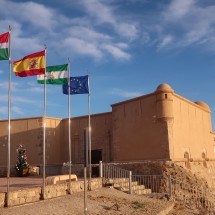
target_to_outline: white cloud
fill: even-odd
[[[164,17],[165,15],[166,20],[170,22],[176,19],[178,19],[182,18],[188,14],[189,14],[191,9],[194,7],[195,1],[196,0],[172,0],[172,1],[165,12]]]
[[[125,60],[129,60],[131,56],[127,53],[125,52],[121,49],[116,46],[108,44],[106,44],[102,46],[104,50],[106,50],[107,51],[117,59]]]
[[[44,85],[39,84],[38,85],[36,81],[32,82],[34,81],[30,82],[31,81],[27,82],[27,84],[29,87],[28,86],[29,91],[28,89],[29,92],[38,93],[39,92],[40,93],[44,92]]]
[[[197,45],[204,48],[215,49],[215,31],[214,27],[215,23],[215,5],[204,4],[197,0],[170,0],[170,4],[164,1],[163,6],[163,10],[157,11],[155,16],[143,13],[134,14],[133,10],[122,11],[123,0],[112,1],[100,0],[80,0],[76,2],[72,1],[66,1],[67,6],[77,10],[82,13],[73,15],[63,14],[59,8],[54,9],[44,4],[33,1],[21,2],[17,2],[9,0],[0,0],[0,8],[1,28],[6,30],[4,26],[12,25],[12,58],[16,59],[44,48],[44,43],[48,44],[48,51],[53,54],[66,55],[72,53],[77,56],[84,56],[93,58],[98,61],[99,60],[106,59],[108,55],[118,60],[131,60],[131,55],[130,51],[134,43],[144,46],[156,47],[160,51],[164,49],[168,50],[172,49],[185,48],[192,45]],[[149,1],[127,0],[125,4],[149,4]],[[11,10],[5,10],[6,7]]]
[[[24,86],[21,82],[16,82],[12,81],[11,84],[12,93],[21,92],[26,92],[26,82]],[[28,92],[43,92],[43,86],[42,88],[40,84],[39,86],[36,82],[27,82],[28,88]],[[3,91],[8,91],[8,83],[6,80],[5,82],[1,82],[0,85],[0,89],[5,90]]]
[[[132,23],[128,23],[130,22],[126,23],[123,23],[119,24],[121,23],[117,24],[116,22],[115,26],[115,30],[119,32],[117,33],[119,33],[121,37],[125,36],[131,40],[137,39],[136,38],[138,34],[138,32],[136,24]]]
[[[214,14],[215,12],[215,6],[213,5],[200,4],[200,1],[188,0],[172,0],[168,6],[162,11],[158,17],[157,23],[153,23],[149,29],[148,27],[148,33],[153,36],[156,35],[158,39],[156,43],[159,50],[166,49],[172,49],[185,48],[189,46],[198,46],[204,48],[211,49],[215,49],[215,28],[214,30],[215,20]],[[159,28],[156,28],[157,24],[159,24]]]
[[[7,102],[8,100],[8,96],[6,95],[2,95],[1,93],[0,98],[0,102]]]
[[[75,53],[82,55],[94,57],[94,58],[99,59],[103,57],[103,54],[99,49],[96,44],[92,43],[89,42],[81,39],[75,38],[70,37],[65,39],[62,44],[64,48],[68,48],[72,49],[72,52]]]
[[[84,27],[80,26],[74,26],[76,27],[70,29],[69,32],[69,36],[64,40],[62,44],[66,47],[70,47],[73,51],[73,53],[75,53],[83,55],[87,55],[93,57],[97,59],[101,59],[105,55],[108,53],[114,57],[116,59],[130,60],[130,56],[124,49],[128,48],[128,44],[122,42],[116,43],[112,42],[113,38],[106,34],[100,33],[91,28]]]
[[[9,20],[5,20],[1,21],[1,26],[4,26],[5,29],[4,31],[9,31],[5,27],[11,25],[12,27],[11,39],[12,57],[13,60],[17,60],[21,59],[25,55],[31,54],[33,52],[39,51],[43,49],[44,49],[43,43],[44,45],[44,40],[41,39],[41,37],[35,34],[35,36],[33,37],[26,36],[26,31],[21,28],[25,27],[20,23],[22,22],[17,22],[16,20],[8,19]]]
[[[19,3],[11,1],[1,0],[0,3],[0,14],[5,16],[9,16],[11,20],[12,19],[15,20],[19,20],[23,22],[29,22],[32,26],[42,28],[49,29],[56,25],[56,20],[54,16],[55,12],[53,9],[47,8],[41,4],[40,4],[33,2],[19,2]]]
[[[79,3],[80,4],[84,7],[89,16],[94,17],[97,24],[103,25],[104,23],[108,24],[113,27],[114,30],[122,37],[128,38],[132,40],[136,38],[138,34],[137,23],[132,20],[128,19],[130,18],[125,17],[125,15],[121,16],[117,12],[116,7],[111,6],[100,0],[80,0]]]
[[[12,95],[11,98],[11,103],[16,103],[31,104],[35,104],[36,102],[37,101],[28,98],[24,98],[20,96],[15,95],[17,96]],[[0,102],[7,102],[8,100],[8,95],[4,94],[6,95],[0,95]]]
[[[0,114],[5,115],[8,113],[8,107],[6,106],[2,106],[1,104],[0,109]]]
[[[3,90],[8,91],[8,81],[3,81],[5,82],[0,82],[0,89],[2,89],[2,92]],[[19,90],[19,85],[21,85],[17,82],[13,82],[12,80],[11,85],[12,90],[17,91]]]
[[[8,82],[6,81],[4,82],[0,82],[0,88],[5,89],[8,87]]]
[[[132,92],[126,91],[116,88],[115,88],[112,90],[112,94],[115,95],[126,98],[130,98],[142,96],[144,94],[141,92]]]
[[[166,47],[172,44],[173,40],[174,39],[172,35],[167,35],[163,37],[161,43],[159,45],[158,50]]]
[[[0,0],[0,17],[2,26],[12,25],[12,56],[13,60],[17,60],[33,52],[39,51],[44,48],[44,44],[48,44],[48,51],[54,53],[58,52],[60,55],[71,54],[71,50],[73,55],[80,56],[87,56],[99,60],[111,55],[117,59],[129,59],[129,41],[137,37],[138,34],[136,24],[131,18],[123,16],[121,17],[116,8],[104,1],[94,0],[84,1],[86,0],[81,0],[77,3],[73,2],[67,2],[71,7],[78,4],[78,9],[84,11],[84,12],[81,16],[73,17],[61,13],[60,9],[54,9],[39,3],[33,2],[16,2],[9,0]],[[103,31],[104,23],[108,24],[105,28],[111,28],[115,33],[108,31]],[[103,48],[102,45],[109,47],[110,48]],[[10,11],[3,8],[10,8]],[[123,38],[126,42],[122,41],[121,38]],[[127,51],[123,50],[128,47]],[[13,13],[10,12],[12,9]]]
[[[22,109],[17,106],[12,106],[11,109],[12,115],[14,113],[20,115],[24,115],[24,113]]]
[[[148,32],[144,31],[142,34],[142,36],[141,40],[142,44],[147,44],[151,41],[150,34]]]
[[[11,101],[13,102],[11,103],[22,103],[27,104],[25,103],[32,104],[38,103],[34,100],[30,99],[16,96],[13,96]]]
[[[89,14],[90,15],[95,16],[97,18],[97,22],[104,23],[109,23],[114,24],[115,22],[115,20],[113,14],[113,8],[112,8],[108,5],[104,4],[102,1],[96,0],[82,0],[80,1],[85,8]]]
[[[44,92],[44,88],[42,87],[41,87],[37,86],[39,87],[35,86],[28,89],[30,90],[28,91],[36,93],[40,93]]]
[[[31,54],[32,52],[36,52],[44,49],[43,43],[42,45],[38,38],[23,38],[17,37],[13,39],[13,49],[16,50],[20,50],[22,54],[21,56],[19,53],[18,57],[22,59],[23,56],[24,58],[23,53],[25,55]],[[26,51],[26,47],[28,47],[27,52]],[[20,59],[15,59],[18,60]]]
[[[125,49],[129,48],[128,44],[120,42],[121,43],[116,43],[115,45],[119,48]]]
[[[79,38],[90,41],[110,41],[112,39],[109,35],[101,33],[98,32],[91,28],[83,26],[75,26],[70,29],[69,30],[69,34],[74,37]]]

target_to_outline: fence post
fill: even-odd
[[[170,174],[168,179],[169,187],[169,198],[173,197],[172,196],[172,185],[171,180],[172,182],[171,177],[171,176]]]
[[[102,161],[99,161],[99,175],[101,179],[103,176],[103,166]]]
[[[129,171],[129,194],[132,194],[132,171]]]

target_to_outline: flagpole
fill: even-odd
[[[68,128],[69,131],[68,134],[69,152],[69,192],[71,195],[71,118],[70,111],[71,107],[70,103],[71,105],[70,90],[70,60],[68,57],[68,124],[69,122]]]
[[[45,66],[44,83],[44,107],[43,124],[43,185],[42,194],[43,194],[42,198],[45,199],[45,179],[46,175],[45,166],[45,158],[46,152],[45,154],[46,146],[46,57],[47,47],[45,44]]]
[[[92,172],[91,157],[91,122],[90,107],[90,73],[88,70],[87,74],[88,72],[88,87],[89,91],[88,96],[88,122],[89,126],[88,124],[89,128],[88,128],[89,130],[89,182],[88,189],[91,190],[91,182]]]
[[[11,59],[11,33],[12,29],[10,25],[9,26],[9,66],[8,71],[9,69],[8,76],[8,151],[7,168],[7,203],[6,201],[7,206],[9,206],[9,202],[10,188],[10,156],[11,134],[11,70],[12,66]]]

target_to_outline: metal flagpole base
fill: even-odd
[[[87,209],[87,170],[85,166],[84,169],[84,214],[86,215],[88,210]]]

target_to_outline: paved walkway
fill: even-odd
[[[10,191],[12,191],[22,189],[30,188],[34,187],[38,187],[42,186],[42,177],[40,176],[29,176],[27,177],[11,177],[9,181],[10,185]],[[0,178],[0,192],[6,192],[7,190],[7,178]]]

